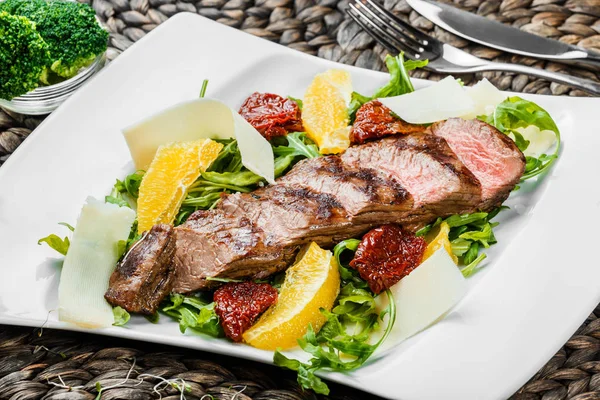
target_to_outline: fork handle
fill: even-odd
[[[577,77],[569,75],[521,65],[515,64],[493,62],[489,61],[479,65],[475,65],[470,67],[466,70],[462,68],[461,72],[473,72],[494,71],[513,72],[533,76],[555,82],[571,86],[587,92],[596,96],[600,96],[600,84],[591,80]]]

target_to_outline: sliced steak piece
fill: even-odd
[[[383,210],[388,212],[392,209],[397,209],[403,211],[410,211],[413,207],[412,197],[397,181],[381,176],[374,170],[367,168],[355,168],[343,163],[339,156],[327,156],[314,159],[301,160],[290,172],[277,181],[278,185],[293,187],[304,187],[314,192],[318,192],[333,196],[338,203],[345,209],[349,216],[356,217],[362,214]]]
[[[303,186],[288,186],[276,184],[250,193],[239,193],[226,196],[216,207],[229,215],[248,218],[265,233],[265,245],[270,246],[279,246],[300,245],[314,240],[321,243],[325,241],[332,242],[340,231],[346,232],[352,229],[352,224],[346,211],[334,196],[324,193],[312,190]]]
[[[421,133],[398,136],[367,143],[361,146],[351,147],[340,157],[345,164],[355,167],[366,166],[376,170],[384,176],[394,179],[412,195],[415,205],[415,213],[427,215],[432,213],[438,216],[450,215],[472,211],[480,201],[480,186],[478,181],[473,175],[458,159],[443,139],[432,135]]]
[[[406,222],[414,216],[414,203],[412,197],[397,181],[370,168],[355,168],[343,163],[339,156],[327,156],[314,159],[301,161],[286,175],[278,180],[278,185],[297,187],[304,187],[316,192],[320,192],[333,196],[337,201],[347,212],[350,220],[354,227],[353,231],[359,234],[374,226],[395,221]],[[342,239],[347,239],[350,232],[345,231],[336,235]]]
[[[358,144],[388,136],[398,134],[406,134],[419,132],[423,132],[426,128],[425,126],[412,124],[406,122],[394,115],[390,109],[377,100],[374,100],[366,103],[358,109],[353,127],[350,135],[350,139],[353,144]]]
[[[206,280],[207,277],[224,278],[251,278],[262,279],[286,268],[294,257],[297,248],[292,246],[285,248],[274,244],[268,248],[265,244],[265,232],[254,224],[248,217],[229,215],[220,210],[200,211],[193,213],[185,224],[175,228],[175,235],[177,244],[174,259],[176,278],[173,288],[174,292],[183,293],[215,287],[217,282]]]
[[[186,223],[174,229],[176,248],[174,258],[176,280],[172,290],[182,293],[212,288],[219,283],[206,278],[263,278],[286,268],[293,260],[295,254],[303,244],[314,241],[321,246],[330,246],[343,239],[359,236],[374,227],[387,223],[401,224],[405,229],[413,230],[440,217],[476,211],[482,208],[480,183],[455,154],[444,138],[426,133],[414,133],[407,135],[397,135],[350,148],[340,156],[331,156],[302,161],[275,184],[252,192],[226,195],[214,210],[195,212]],[[471,136],[478,138],[480,134],[467,130]],[[505,161],[512,165],[513,159],[509,158]]]
[[[478,120],[466,120],[458,118],[453,118],[448,120],[434,124],[429,128],[429,132],[439,137],[444,138],[450,147],[460,160],[477,178],[481,184],[482,190],[482,209],[488,209],[500,205],[508,196],[520,179],[525,169],[525,157],[510,138],[489,124]]]
[[[120,306],[129,312],[133,312],[151,315],[155,313],[161,301],[170,293],[174,276],[174,272],[172,260],[175,249],[175,241],[173,237],[173,229],[170,225],[160,224],[154,226],[131,248],[110,277],[109,288],[105,295],[106,300],[113,306]]]

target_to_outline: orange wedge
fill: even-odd
[[[140,185],[137,205],[138,233],[146,232],[154,225],[160,223],[171,224],[186,195],[187,189],[198,177],[202,171],[206,170],[218,155],[223,145],[208,139],[202,139],[196,141],[167,144],[159,147]]]
[[[443,247],[451,257],[456,265],[458,262],[458,258],[453,254],[451,244],[448,237],[450,229],[449,225],[445,222],[442,222],[437,229],[433,230],[426,235],[425,240],[427,241],[428,245],[423,255],[422,262],[423,262],[432,255],[439,249]]]
[[[320,308],[331,310],[339,292],[340,278],[337,263],[331,252],[321,249],[314,241],[298,256],[295,264],[287,270],[285,280],[281,288],[277,303],[268,309],[261,317],[258,322],[243,334],[243,338],[249,344],[260,349],[273,350],[280,348],[286,349],[297,346],[297,339],[301,338],[307,331],[308,325],[311,324],[316,333],[326,321],[325,316],[320,312]]]
[[[347,72],[342,70],[329,70],[323,73],[316,75],[306,91],[303,100],[302,121],[307,134],[318,146],[322,154],[336,154],[342,152],[350,146],[349,133],[350,135],[348,108],[352,91],[351,75]]]

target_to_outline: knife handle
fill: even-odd
[[[560,73],[548,71],[543,69],[536,68],[517,64],[501,63],[489,61],[480,64],[471,66],[468,71],[463,70],[463,72],[472,72],[495,71],[511,72],[528,75],[571,86],[587,92],[596,96],[600,96],[600,84],[591,80]]]

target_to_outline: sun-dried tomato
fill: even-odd
[[[358,247],[350,266],[357,270],[362,278],[367,282],[374,293],[379,293],[389,288],[406,276],[420,264],[427,245],[424,239],[416,236],[395,225],[384,225],[368,232],[363,238]]]
[[[277,136],[285,136],[288,132],[303,131],[301,120],[301,113],[299,108],[295,101],[287,99],[275,94],[255,92],[245,100],[238,113],[244,118],[268,140]]]
[[[364,104],[358,109],[350,137],[352,144],[359,144],[386,136],[397,134],[406,134],[424,131],[425,127],[421,125],[410,124],[395,116],[390,109],[377,100],[373,100]]]
[[[259,316],[277,301],[278,291],[270,285],[265,283],[243,282],[241,283],[229,283],[216,290],[213,297],[215,304],[215,311],[219,318],[226,336],[237,342],[242,341],[242,334],[254,324]]]

